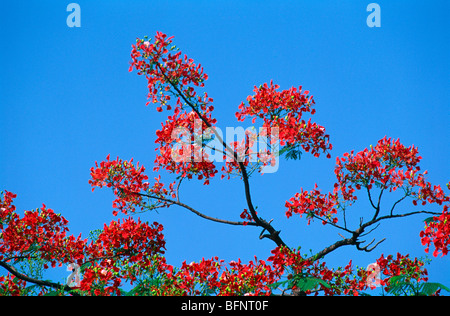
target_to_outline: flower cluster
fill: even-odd
[[[15,211],[15,206],[12,204],[13,200],[18,196],[12,192],[6,191],[5,192],[1,192],[2,196],[0,196],[0,229],[2,229],[2,223],[7,222]]]
[[[254,88],[255,95],[247,97],[248,106],[243,101],[239,106],[239,111],[235,113],[238,120],[243,122],[247,117],[251,117],[254,124],[257,118],[263,119],[263,127],[268,130],[275,128],[279,128],[279,140],[281,146],[300,146],[307,152],[311,151],[314,156],[319,157],[321,152],[326,152],[332,149],[332,145],[329,142],[329,135],[325,134],[325,128],[315,123],[311,123],[311,118],[307,122],[302,118],[304,113],[308,112],[312,115],[315,113],[313,96],[309,96],[309,91],[302,91],[301,85],[298,89],[294,87],[288,90],[278,91],[279,87],[271,81],[270,86],[266,83],[263,85]],[[328,152],[327,156],[329,159],[330,155]]]
[[[144,181],[148,180],[148,178],[144,173],[145,169],[143,166],[139,166],[139,163],[135,166],[132,159],[129,161],[123,161],[118,158],[115,160],[110,160],[110,155],[107,155],[106,161],[102,161],[100,165],[96,162],[96,168],[92,167],[91,170],[91,175],[92,179],[88,181],[92,187],[93,192],[96,186],[102,188],[103,186],[112,187],[117,198],[113,201],[113,207],[116,208],[125,214],[129,212],[134,212],[136,205],[140,205],[142,201],[142,196],[132,193],[137,193],[149,190],[149,183]],[[114,211],[114,215],[117,215],[118,211]]]
[[[209,184],[209,179],[217,173],[214,163],[210,161],[207,153],[203,150],[204,144],[203,136],[212,131],[199,119],[194,111],[188,112],[181,112],[176,109],[173,116],[169,116],[165,123],[162,123],[162,128],[156,131],[157,139],[154,141],[159,145],[156,149],[158,152],[156,156],[154,171],[159,171],[162,167],[170,172],[178,174],[189,179],[195,176],[200,180],[204,179],[204,184]],[[208,109],[204,114],[213,125],[216,120],[211,118],[211,114]]]
[[[0,224],[0,260],[11,260],[11,258],[38,258],[46,262],[44,267],[48,267],[48,263],[54,268],[58,262],[59,265],[72,262],[80,262],[84,256],[80,250],[82,250],[84,241],[79,237],[67,236],[68,229],[67,226],[68,222],[65,218],[43,205],[40,209],[32,211],[25,211],[23,217],[14,212],[15,208],[12,204],[12,199],[17,195],[7,192],[0,198],[2,209]],[[6,213],[7,217],[3,217]]]
[[[426,222],[424,230],[420,232],[420,234],[422,245],[426,246],[425,250],[428,254],[430,245],[432,242],[435,248],[432,256],[437,257],[441,252],[442,256],[447,255],[450,247],[450,214],[448,211],[448,205],[444,205],[443,209],[443,213],[439,216],[434,216],[431,221]]]
[[[22,296],[24,293],[24,289],[26,285],[26,281],[20,279],[13,276],[13,275],[9,273],[5,276],[0,276],[0,296]]]
[[[188,178],[196,176],[200,179],[204,179],[204,184],[209,184],[209,179],[217,173],[215,166],[204,151],[205,143],[201,138],[207,130],[212,128],[217,121],[210,116],[214,108],[212,104],[213,100],[206,93],[199,95],[194,89],[204,87],[204,83],[208,78],[202,67],[186,56],[182,57],[172,42],[172,38],[158,31],[153,42],[146,37],[142,39],[137,39],[136,45],[132,45],[130,72],[134,68],[138,71],[138,75],[145,75],[147,79],[149,92],[148,97],[154,103],[160,103],[156,110],[162,112],[164,105],[168,111],[173,109],[173,114],[162,124],[162,128],[156,132],[157,138],[155,142],[159,145],[156,149],[158,153],[155,162],[155,172],[162,168]],[[190,112],[183,110],[188,104],[191,108]],[[171,105],[171,99],[176,96],[176,103]]]
[[[173,107],[168,103],[171,99],[170,89],[176,89],[188,100],[201,105],[200,108],[205,109],[212,106],[209,103],[213,101],[205,94],[203,97],[196,94],[194,87],[203,87],[205,82],[208,78],[207,74],[203,72],[201,65],[196,65],[193,60],[186,56],[182,57],[180,52],[174,53],[176,48],[172,43],[173,37],[169,37],[161,32],[157,32],[153,42],[146,37],[143,39],[137,39],[136,44],[132,46],[131,56],[132,60],[129,71],[135,68],[139,75],[145,75],[147,79],[149,92],[148,97],[154,103],[159,103],[158,111],[163,111],[162,106],[166,106],[168,111]],[[177,106],[183,106],[179,96],[177,102]]]
[[[171,272],[170,279],[175,280],[174,285],[178,294],[187,295],[200,295],[206,292],[214,292],[218,285],[219,272],[223,264],[223,260],[218,261],[218,256],[210,259],[203,259],[199,262],[192,262],[188,264],[184,261],[181,267],[174,274],[172,266],[169,271]]]
[[[136,207],[141,207],[155,208],[157,205],[151,204],[144,200],[144,195],[155,197],[176,197],[174,186],[175,182],[169,184],[169,188],[164,188],[164,184],[160,182],[160,176],[156,178],[153,187],[147,182],[148,176],[144,174],[145,167],[133,164],[133,158],[129,161],[124,161],[118,158],[115,160],[110,160],[109,154],[104,162],[103,160],[99,165],[96,161],[95,167],[91,167],[91,175],[92,179],[89,180],[93,191],[97,187],[101,188],[105,186],[113,189],[116,198],[113,202],[113,214],[117,215],[119,210],[125,214],[136,211]],[[164,206],[168,206],[167,202],[159,200],[156,204]]]
[[[352,151],[343,155],[343,158],[337,158],[335,172],[338,182],[335,186],[335,192],[340,191],[344,199],[350,201],[358,199],[354,194],[355,190],[359,190],[363,187],[369,190],[375,185],[383,189],[389,189],[389,191],[394,191],[401,187],[407,187],[410,195],[414,197],[413,204],[416,205],[419,199],[424,206],[427,202],[441,204],[450,198],[445,195],[440,186],[433,186],[425,180],[426,171],[421,173],[418,164],[422,158],[418,155],[418,149],[413,146],[407,147],[400,143],[399,139],[395,140],[385,137],[378,141],[376,146],[361,151],[356,154]]]
[[[275,270],[280,276],[288,269],[296,273],[300,273],[305,267],[310,266],[312,262],[303,258],[299,250],[292,250],[286,247],[277,247],[271,251],[271,256],[267,260],[271,262]]]
[[[279,141],[278,136],[278,129],[275,128],[270,131],[264,128],[260,128],[260,132],[256,132],[254,128],[245,130],[244,134],[241,140],[229,142],[224,157],[225,163],[220,170],[224,173],[221,176],[222,179],[226,177],[230,179],[232,175],[242,176],[241,166],[245,167],[248,175],[252,174],[255,170],[263,174],[266,166],[275,167],[280,154],[277,142]]]
[[[268,295],[272,292],[270,285],[274,283],[278,278],[277,272],[268,264],[263,260],[253,259],[247,264],[243,264],[240,260],[236,261],[232,261],[226,264],[217,257],[189,263],[183,262],[180,268],[176,268],[166,263],[164,257],[158,257],[157,259],[147,272],[151,274],[154,280],[158,280],[158,285],[142,283],[137,292],[141,295],[216,295],[221,296],[240,295],[252,296],[257,295]]]
[[[389,255],[386,257],[382,254],[379,259],[376,260],[381,272],[385,277],[381,279],[381,285],[386,286],[387,291],[392,284],[391,280],[393,277],[403,275],[407,277],[405,281],[410,282],[414,280],[417,282],[428,282],[428,272],[424,267],[425,263],[415,257],[413,261],[408,255],[404,255],[397,253],[396,257]]]
[[[157,134],[158,153],[155,162],[155,172],[162,168],[188,178],[197,177],[204,180],[204,184],[209,184],[209,179],[217,173],[216,166],[210,161],[204,149],[208,144],[199,137],[208,129],[214,128],[216,120],[210,116],[214,108],[212,104],[213,100],[206,93],[198,94],[196,89],[204,87],[204,83],[208,78],[202,67],[186,56],[182,57],[180,53],[172,43],[172,38],[158,31],[153,41],[146,37],[136,40],[136,44],[132,46],[130,71],[136,68],[138,75],[146,75],[149,92],[148,97],[152,103],[159,103],[157,109],[160,113],[165,108],[173,111]],[[256,95],[247,97],[248,107],[242,103],[239,107],[240,111],[236,113],[238,120],[243,121],[248,115],[264,119],[264,130],[278,129],[280,135],[270,140],[271,144],[279,141],[285,148],[283,152],[297,150],[301,147],[316,156],[333,148],[323,127],[301,118],[304,112],[315,113],[314,102],[308,91],[295,88],[279,92],[278,87],[271,82],[270,88],[267,84],[255,89]],[[249,144],[250,139],[247,137],[239,143],[228,144],[235,151],[227,154],[223,148],[224,159],[228,155],[222,170],[222,178],[233,173],[242,173],[241,167],[248,167],[252,161],[252,170],[276,164],[274,149],[253,153]],[[180,128],[184,131],[184,138],[176,135]],[[196,119],[201,119],[200,129],[195,124]],[[182,111],[186,106],[190,107],[190,112]]]
[[[119,287],[121,284],[122,280],[129,280],[132,282],[136,280],[135,271],[152,264],[152,258],[157,254],[163,254],[165,247],[164,235],[161,233],[163,229],[162,225],[155,222],[152,225],[129,218],[122,221],[113,221],[108,225],[105,224],[103,230],[93,242],[87,247],[86,251],[89,255],[89,259],[83,272],[83,278],[80,285],[80,290],[90,292],[95,295],[120,295]]]
[[[16,195],[6,191],[0,198],[1,211],[0,242],[0,261],[12,265],[23,260],[39,260],[43,263],[43,269],[47,269],[52,266],[75,263],[83,269],[83,276],[79,290],[92,295],[120,295],[119,287],[124,279],[134,283],[137,273],[152,265],[154,256],[164,254],[165,244],[162,225],[155,222],[150,224],[131,218],[113,221],[109,225],[105,225],[96,238],[89,243],[87,239],[81,239],[81,235],[76,238],[68,233],[67,220],[44,206],[38,210],[32,211],[25,211],[22,218],[15,211],[15,207],[12,202]],[[6,291],[10,294],[21,294],[27,283],[12,276],[2,277],[0,279],[0,291]]]
[[[337,214],[337,210],[338,200],[337,202],[338,195],[335,193],[322,194],[317,188],[317,183],[314,190],[308,191],[301,190],[301,193],[297,193],[284,205],[287,207],[286,216],[287,218],[291,217],[293,213],[303,215],[301,214],[306,214],[308,219],[308,225],[315,216],[323,219],[321,223],[326,224],[328,220],[335,223],[339,220],[332,215]]]
[[[0,262],[13,262],[19,258],[40,258],[53,266],[76,262],[82,269],[82,280],[77,290],[79,294],[100,296],[123,295],[121,287],[126,281],[137,285],[132,293],[144,295],[152,294],[163,295],[269,295],[273,293],[274,286],[288,272],[287,280],[295,280],[287,289],[294,291],[301,291],[306,294],[345,295],[357,295],[370,287],[368,270],[357,269],[355,274],[351,261],[345,268],[329,269],[325,263],[303,258],[299,251],[294,251],[284,247],[276,247],[267,261],[255,259],[244,265],[240,260],[230,262],[226,265],[216,257],[187,264],[185,261],[179,269],[167,264],[163,255],[165,251],[165,241],[162,233],[163,227],[155,222],[150,224],[131,218],[114,221],[104,227],[90,243],[80,237],[67,236],[67,220],[43,206],[40,210],[25,212],[22,218],[17,215],[13,204],[14,194],[7,192],[0,198],[1,216]],[[427,281],[427,274],[422,261],[397,254],[397,257],[382,255],[376,262],[381,272],[385,277],[379,283],[387,289],[393,286],[390,278],[405,274],[408,282],[412,280],[418,282]],[[25,295],[27,282],[10,275],[0,277],[0,292],[9,295]],[[39,295],[47,293],[44,288]]]
[[[369,192],[375,186],[383,190],[395,191],[400,188],[404,189],[405,195],[413,198],[412,203],[416,206],[420,201],[422,205],[434,203],[441,205],[446,202],[450,201],[450,196],[445,194],[440,185],[433,185],[424,178],[428,171],[421,172],[418,164],[421,159],[415,146],[406,147],[397,140],[385,137],[378,141],[377,145],[356,153],[344,153],[342,158],[337,157],[334,171],[337,179],[332,193],[323,194],[316,188],[310,191],[302,190],[284,204],[287,208],[286,214],[288,218],[294,214],[306,214],[309,220],[314,217],[326,218],[323,223],[331,222],[337,223],[338,219],[334,216],[340,207],[344,207],[344,203],[351,204],[358,199],[354,191],[365,189]]]
[[[255,256],[255,261],[251,261],[247,264],[243,264],[240,259],[237,262],[232,260],[229,264],[229,268],[226,268],[223,272],[220,278],[219,293],[217,294],[226,296],[233,295],[248,295],[252,296],[265,295],[271,295],[271,290],[270,285],[278,280],[278,274],[274,269],[263,260],[258,260]]]
[[[272,255],[267,261],[271,261],[275,271],[280,275],[286,271],[289,272],[288,279],[292,279],[299,276],[298,283],[293,285],[290,289],[295,290],[298,284],[304,284],[303,279],[319,280],[304,290],[305,294],[312,294],[317,295],[322,292],[325,296],[340,295],[350,295],[357,296],[369,289],[374,289],[371,282],[372,275],[370,270],[354,267],[351,260],[346,266],[335,269],[329,269],[325,262],[311,261],[302,257],[299,251],[294,251],[284,247],[278,247],[272,250]],[[413,260],[409,258],[409,255],[402,255],[397,253],[396,257],[390,255],[386,257],[382,255],[376,260],[377,272],[379,280],[379,284],[388,292],[393,285],[392,278],[398,276],[404,276],[404,282],[411,282],[413,279],[416,283],[428,281],[427,271],[424,267],[424,262],[416,258]]]
[[[367,274],[364,269],[357,269],[356,274],[354,273],[351,260],[347,266],[333,270],[328,268],[325,262],[314,261],[303,258],[298,250],[294,251],[283,247],[278,247],[272,250],[272,255],[268,260],[272,262],[276,270],[280,275],[287,271],[289,272],[287,279],[290,280],[297,278],[297,282],[291,283],[290,289],[294,291],[302,291],[307,295],[311,294],[318,295],[321,291],[325,296],[340,295],[359,295],[359,293],[367,288],[366,282]],[[306,280],[311,280],[309,287]]]

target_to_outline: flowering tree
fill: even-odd
[[[323,192],[316,186],[309,190],[303,188],[284,204],[286,218],[298,215],[307,219],[307,224],[316,221],[341,231],[341,239],[312,255],[302,254],[296,245],[287,245],[278,229],[264,218],[264,210],[257,212],[252,200],[249,178],[253,172],[263,173],[275,165],[279,157],[296,159],[302,152],[309,152],[315,157],[325,156],[330,159],[332,147],[324,128],[310,119],[315,112],[313,96],[301,87],[284,90],[272,82],[256,87],[253,94],[239,105],[236,117],[239,122],[249,119],[260,124],[259,132],[247,130],[242,139],[227,143],[217,127],[217,121],[213,116],[213,101],[203,89],[208,77],[201,66],[182,54],[172,43],[172,38],[158,31],[153,40],[146,37],[132,45],[130,72],[134,70],[148,80],[148,104],[155,103],[157,111],[171,113],[156,134],[157,151],[154,171],[164,169],[175,176],[175,182],[163,183],[160,176],[151,184],[143,166],[128,160],[107,158],[90,169],[92,190],[106,186],[114,191],[113,215],[122,213],[129,217],[111,222],[85,239],[69,234],[66,219],[45,206],[19,216],[13,203],[16,194],[4,190],[0,196],[0,266],[7,271],[0,279],[0,295],[330,295],[358,295],[379,286],[384,294],[401,295],[437,295],[448,288],[441,284],[428,282],[424,259],[410,258],[408,254],[383,255],[368,269],[356,268],[351,261],[345,267],[331,268],[324,261],[327,255],[345,246],[352,246],[358,251],[370,252],[384,240],[365,242],[361,238],[371,233],[382,221],[426,214],[425,227],[418,235],[426,253],[432,246],[433,256],[447,256],[450,242],[450,216],[448,209],[450,198],[439,185],[429,184],[419,165],[421,158],[416,147],[402,145],[400,141],[385,137],[374,146],[357,153],[351,151],[336,159],[334,188],[332,192]],[[157,222],[149,223],[137,218],[136,213],[170,207],[180,207],[218,225],[252,226],[261,228],[259,239],[270,239],[275,246],[266,260],[254,259],[246,264],[239,260],[226,263],[217,257],[175,267],[166,262],[163,226]],[[179,193],[182,179],[199,179],[206,185],[219,174],[222,179],[236,174],[243,183],[246,206],[236,221],[212,217],[182,202]],[[347,224],[348,210],[357,200],[360,194],[368,195],[372,216],[355,227]],[[74,271],[65,284],[42,279],[42,270],[68,264]],[[395,191],[402,193],[390,207],[381,207],[382,196]],[[410,202],[411,211],[407,213],[397,211],[398,204]],[[423,209],[430,204],[439,204],[440,212]],[[255,145],[262,140],[265,146],[263,150],[255,150]]]

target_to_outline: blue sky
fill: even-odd
[[[307,226],[304,218],[285,219],[284,202],[303,188],[309,191],[316,182],[323,191],[331,190],[335,179],[333,170],[336,157],[351,150],[362,150],[385,136],[399,138],[404,145],[417,145],[422,158],[421,168],[429,171],[429,182],[443,185],[450,180],[449,164],[449,52],[448,1],[377,1],[381,8],[381,28],[369,28],[366,24],[368,1],[110,1],[77,1],[81,9],[81,28],[69,28],[66,24],[68,1],[9,1],[3,4],[0,17],[1,50],[0,55],[0,189],[17,193],[16,205],[19,210],[34,209],[44,204],[67,217],[72,232],[87,237],[90,230],[99,228],[112,220],[112,193],[105,189],[92,192],[88,183],[90,167],[108,155],[138,161],[146,165],[150,178],[158,175],[153,172],[155,131],[166,118],[167,112],[157,113],[154,108],[145,106],[147,91],[145,79],[128,72],[131,46],[137,37],[153,36],[158,30],[175,37],[174,42],[183,52],[202,65],[209,76],[205,89],[214,100],[218,127],[239,126],[234,116],[238,106],[252,91],[254,86],[273,80],[284,89],[301,85],[315,96],[317,112],[313,119],[325,127],[334,146],[331,159],[304,154],[300,161],[281,161],[278,172],[250,178],[253,201],[264,218],[271,219],[288,245],[316,252],[340,239],[338,231],[317,223]],[[171,208],[141,215],[141,219],[160,222],[165,228],[168,261],[174,265],[216,255],[228,261],[240,258],[245,262],[256,256],[265,260],[274,246],[270,240],[258,240],[260,229],[225,226],[206,221],[180,208]],[[371,253],[359,253],[353,247],[341,248],[324,260],[332,266],[346,265],[351,258],[356,265],[366,267],[382,254],[409,253],[414,257],[425,256],[419,237],[425,215],[383,223],[371,236],[378,240],[386,236],[386,241]],[[209,215],[237,221],[245,205],[243,185],[239,180],[223,181],[217,179],[206,187],[197,181],[183,182],[181,189],[182,201]],[[450,286],[450,258],[436,258],[428,268],[430,279]],[[370,216],[369,203],[362,197],[351,210],[356,222],[363,216]],[[405,202],[400,210],[409,210],[410,204]],[[62,278],[69,274],[63,270],[56,278]],[[162,179],[171,180],[171,176],[163,172]]]

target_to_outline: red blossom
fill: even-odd
[[[294,197],[287,201],[285,205],[287,207],[286,216],[287,218],[291,217],[293,213],[303,215],[301,214],[306,214],[308,219],[308,225],[315,215],[321,218],[324,225],[329,221],[336,223],[338,218],[332,216],[338,213],[336,207],[338,205],[337,194],[327,193],[329,194],[322,194],[317,188],[317,183],[314,190],[308,191],[301,190],[301,193],[296,193]]]
[[[203,108],[210,107],[208,103],[213,101],[207,95],[199,96],[195,92],[193,87],[203,87],[205,82],[208,78],[207,74],[203,72],[203,68],[200,64],[196,65],[193,60],[186,56],[182,57],[180,52],[175,52],[176,48],[172,43],[172,38],[158,31],[152,43],[150,39],[145,38],[136,40],[136,44],[132,46],[132,51],[131,55],[132,61],[129,71],[132,71],[133,68],[137,70],[138,75],[145,75],[147,79],[149,92],[147,97],[154,103],[161,103],[157,110],[162,112],[162,106],[166,106],[168,111],[172,107],[169,103],[171,96],[168,92],[172,88],[176,87],[180,92],[188,98],[200,102]],[[182,105],[179,98],[176,105]]]
[[[436,203],[440,205],[445,201],[449,201],[449,197],[444,194],[440,186],[433,186],[425,180],[426,171],[422,173],[418,164],[421,159],[415,146],[406,147],[400,143],[399,139],[395,140],[385,137],[378,141],[376,146],[361,151],[356,154],[352,151],[343,155],[343,158],[337,158],[335,172],[338,181],[335,185],[335,192],[340,192],[345,200],[351,201],[356,200],[355,190],[359,190],[363,187],[371,190],[374,184],[384,189],[389,189],[389,191],[395,191],[399,188],[408,186],[410,189],[410,195],[415,198],[412,201],[415,206],[419,200],[423,206],[427,203]]]
[[[13,201],[10,199],[13,195],[6,193],[1,201],[5,208],[4,214],[8,212],[8,217],[2,219],[0,244],[0,260],[17,257],[31,257],[38,256],[49,263],[54,267],[57,264],[62,264],[80,261],[83,259],[83,250],[84,242],[81,237],[67,236],[68,229],[67,226],[68,222],[65,218],[43,205],[40,209],[32,211],[25,211],[23,217],[14,212],[10,212],[16,208],[10,204]]]
[[[258,260],[255,256],[255,261],[251,261],[247,264],[242,264],[241,260],[230,262],[228,267],[222,273],[220,277],[218,286],[219,290],[218,295],[222,296],[239,295],[252,295],[257,296],[266,295],[270,295],[272,291],[269,285],[278,280],[278,276],[275,270],[263,260]]]
[[[155,222],[151,225],[140,221],[135,221],[132,217],[128,219],[113,221],[108,225],[105,224],[102,232],[98,235],[97,239],[88,246],[86,251],[89,256],[86,261],[91,263],[84,269],[80,287],[81,290],[90,292],[94,291],[94,295],[120,295],[119,287],[122,283],[122,280],[131,280],[132,282],[136,280],[135,271],[153,264],[153,259],[155,255],[164,253],[165,245],[162,225]]]
[[[387,290],[389,290],[390,282],[391,278],[395,276],[405,275],[406,277],[405,281],[409,283],[412,279],[418,282],[428,282],[428,274],[427,270],[423,268],[424,266],[424,262],[416,258],[413,260],[409,258],[409,255],[404,255],[397,253],[396,257],[389,255],[385,258],[383,254],[376,261],[384,278],[381,278],[381,284],[386,287]]]
[[[198,139],[208,133],[209,129],[196,115],[194,111],[181,113],[176,109],[174,115],[167,118],[161,129],[156,131],[157,139],[154,141],[159,145],[156,149],[158,152],[156,156],[154,171],[158,171],[162,168],[189,179],[195,176],[200,180],[204,179],[204,184],[209,184],[209,179],[215,176],[217,171],[214,163],[210,161],[208,155],[202,150],[203,146],[203,141]],[[205,115],[213,125],[216,121],[211,118],[211,114],[207,108]]]
[[[312,123],[310,118],[307,122],[303,118],[303,114],[308,112],[312,115],[315,113],[313,97],[309,95],[309,91],[302,91],[301,85],[298,89],[294,87],[288,90],[278,91],[279,87],[271,81],[270,86],[266,83],[258,87],[254,88],[255,95],[247,97],[248,106],[243,101],[239,107],[239,111],[235,113],[238,120],[243,122],[247,117],[251,117],[254,124],[257,118],[263,119],[263,127],[269,131],[273,128],[278,128],[280,145],[283,146],[287,145],[291,146],[300,145],[307,152],[311,151],[314,156],[318,157],[321,152],[326,152],[332,149],[332,145],[329,142],[329,135],[325,134],[325,128],[316,123]],[[327,154],[328,159],[331,156]]]
[[[107,186],[113,189],[116,198],[113,202],[114,214],[117,215],[119,210],[125,214],[136,211],[136,207],[145,207],[149,204],[144,200],[143,195],[150,195],[156,197],[170,197],[174,198],[176,196],[175,192],[174,183],[169,184],[169,188],[164,188],[164,184],[160,182],[161,177],[155,178],[155,182],[151,188],[148,181],[148,176],[144,174],[145,167],[133,164],[133,158],[129,161],[124,161],[118,158],[115,160],[110,160],[109,154],[106,159],[99,164],[96,162],[96,167],[91,169],[91,180],[89,180],[93,190],[97,187]],[[163,201],[162,206],[168,206]]]
[[[96,239],[89,244],[87,240],[68,234],[67,220],[44,205],[40,209],[33,211],[25,211],[22,217],[15,213],[15,208],[11,200],[17,196],[7,191],[0,199],[0,203],[2,211],[0,237],[0,260],[11,264],[18,258],[40,259],[45,262],[44,269],[58,265],[76,263],[83,268],[83,275],[79,289],[95,295],[120,295],[119,287],[123,280],[137,280],[134,272],[136,268],[145,268],[153,263],[155,255],[164,254],[165,244],[162,225],[157,223],[149,224],[131,218],[122,220],[113,221],[104,227]],[[24,287],[26,282],[18,281],[17,287],[12,287],[10,278],[0,277],[0,289],[13,293],[19,293]]]
[[[442,214],[439,216],[434,216],[431,221],[427,222],[424,230],[420,232],[420,234],[422,245],[426,246],[425,250],[428,254],[429,250],[430,244],[434,245],[435,249],[433,252],[433,256],[436,257],[440,254],[443,256],[447,255],[450,247],[450,214],[448,211],[448,205],[444,205]]]
[[[279,276],[287,271],[289,272],[288,279],[292,278],[292,275],[301,275],[302,277],[315,278],[324,282],[317,283],[316,288],[304,290],[305,294],[312,294],[317,295],[322,292],[325,296],[340,295],[359,295],[359,293],[367,288],[366,281],[367,276],[363,269],[357,270],[355,275],[351,260],[347,266],[333,270],[328,268],[325,262],[314,261],[303,258],[298,250],[294,251],[284,247],[277,247],[272,252],[272,256],[267,260],[272,262]],[[293,286],[292,290],[299,290],[297,286]]]
[[[5,276],[0,276],[0,296],[22,296],[27,283],[26,281],[17,278],[12,275],[12,274],[9,273]]]
[[[176,49],[172,44],[172,38],[158,31],[152,43],[150,39],[137,39],[137,43],[133,47],[131,55],[132,60],[130,71],[135,68],[139,75],[145,75],[147,79],[149,92],[148,97],[154,103],[160,103],[156,110],[161,113],[164,105],[168,111],[174,107],[174,112],[156,133],[158,137],[155,142],[160,146],[155,150],[159,152],[155,160],[155,172],[162,168],[188,178],[195,176],[200,180],[204,179],[204,184],[209,184],[209,179],[217,173],[215,166],[208,158],[202,149],[205,145],[201,142],[199,146],[194,135],[200,136],[209,128],[213,127],[217,121],[210,116],[214,108],[212,104],[213,99],[205,93],[199,96],[195,90],[196,87],[204,87],[204,83],[208,78],[201,65],[197,65],[187,56],[182,57],[181,52],[173,53]],[[177,130],[182,129],[187,133],[184,138],[185,144],[181,144]],[[189,113],[183,110],[187,101],[193,107]],[[173,95],[178,95],[175,104],[170,104]]]

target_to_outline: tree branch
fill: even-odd
[[[154,199],[160,200],[174,204],[180,206],[205,219],[220,223],[232,225],[240,225],[244,226],[245,225],[256,226],[256,223],[250,222],[246,223],[226,220],[216,218],[206,215],[183,203],[178,200],[177,201],[158,196],[154,196],[142,193],[127,191],[131,194],[134,194]]]
[[[350,245],[355,245],[358,250],[369,252],[375,249],[379,244],[385,240],[384,238],[378,242],[372,247],[368,248],[375,240],[374,240],[365,246],[361,247],[361,243],[365,241],[358,241],[358,238],[362,235],[366,228],[367,228],[378,222],[389,219],[395,218],[406,217],[419,214],[425,214],[440,215],[440,213],[433,212],[429,211],[417,211],[408,213],[395,215],[388,215],[376,218],[369,221],[365,223],[361,223],[359,228],[351,233],[354,234],[349,238],[345,238],[334,243],[308,259],[313,261],[318,260],[324,257],[328,254],[343,246]]]
[[[26,275],[21,273],[18,271],[12,266],[6,263],[7,262],[0,261],[0,265],[13,275],[20,279],[40,286],[44,286],[53,288],[58,290],[62,290],[68,292],[72,295],[75,296],[79,296],[79,294],[75,292],[73,292],[73,289],[67,285],[63,285],[61,284],[48,281],[40,280],[32,278]]]
[[[393,205],[390,211],[390,214],[392,217],[394,209],[398,203],[399,203],[405,199],[405,198],[409,196],[409,194],[405,194],[402,198],[396,201]]]
[[[368,195],[370,203],[375,210],[378,210],[376,206],[375,206],[371,197],[371,194],[369,189],[367,185],[366,188]]]
[[[230,148],[213,127],[208,121],[198,110],[186,97],[178,87],[165,73],[162,66],[158,63],[155,64],[159,68],[165,79],[174,89],[177,93],[184,101],[197,115],[206,125],[207,127],[212,129],[215,135],[218,139],[224,146],[226,150],[233,154],[234,159],[238,164],[241,171],[242,177],[244,183],[245,195],[247,203],[248,208],[253,219],[255,224],[261,227],[266,230],[270,233],[263,236],[272,240],[279,246],[287,246],[284,242],[279,236],[280,231],[275,230],[271,224],[257,216],[254,206],[251,199],[249,180],[248,174],[244,164],[238,159],[238,155],[235,151],[230,149]],[[187,207],[186,208],[196,213],[196,211]],[[223,220],[211,219],[216,221],[223,222]],[[207,218],[201,213],[196,215],[198,215]],[[181,206],[185,207],[184,205],[178,204]]]
[[[350,245],[355,245],[356,243],[356,238],[358,237],[353,236],[353,237],[340,240],[329,246],[324,249],[315,255],[314,255],[307,259],[307,260],[314,261],[318,260],[324,257],[328,254],[343,246]]]

